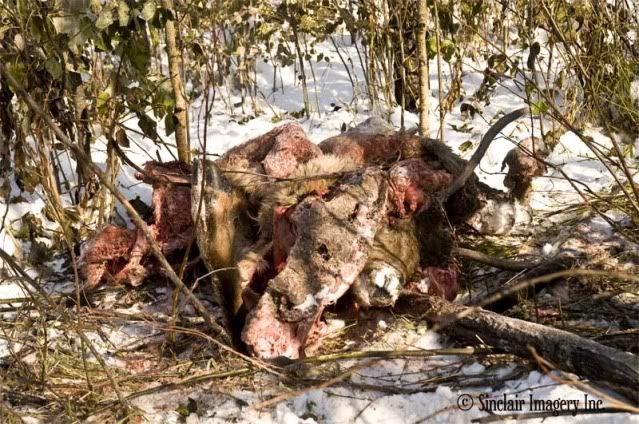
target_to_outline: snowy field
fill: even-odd
[[[283,423],[464,423],[489,415],[480,409],[480,399],[525,399],[522,413],[531,413],[529,400],[558,401],[578,401],[582,409],[586,398],[595,401],[600,397],[561,383],[554,373],[545,375],[519,362],[491,364],[490,359],[477,362],[477,357],[451,355],[438,357],[361,361],[349,360],[338,363],[343,369],[360,363],[360,368],[333,384],[298,393],[292,388],[277,383],[273,375],[257,374],[249,384],[227,386],[223,380],[141,396],[132,401],[151,423],[220,423],[224,422]],[[260,63],[258,70],[261,115],[245,121],[240,109],[230,110],[228,104],[239,103],[240,97],[219,89],[206,129],[200,100],[192,104],[190,136],[193,148],[202,150],[206,138],[206,153],[213,155],[221,154],[231,147],[294,119],[289,113],[302,110],[302,92],[292,68],[284,68],[277,91],[272,90],[273,70],[270,64]],[[318,50],[332,60],[315,64],[316,82],[309,80],[309,97],[313,106],[312,118],[299,120],[310,139],[316,142],[340,133],[340,128],[353,126],[374,115],[381,115],[399,129],[400,110],[381,107],[373,111],[365,100],[364,77],[353,49],[344,38],[342,55],[351,55],[354,64],[350,71],[356,83],[353,88],[344,67],[329,43],[320,45]],[[496,117],[525,105],[521,85],[505,79],[497,87],[488,106],[471,118],[462,116],[457,105],[445,118],[443,139],[456,151],[469,139],[474,146],[461,154],[467,158]],[[576,135],[569,132],[562,136],[549,161],[596,192],[610,187],[613,180],[601,163],[592,159],[592,154]],[[358,350],[424,350],[444,348],[451,345],[444,337],[418,325],[406,326],[399,320],[391,323],[377,320],[376,336]],[[87,331],[109,365],[135,373],[136,369],[121,360],[114,352],[144,342],[162,340],[162,332],[141,322],[124,322],[106,327],[102,333]],[[522,227],[532,220],[543,220],[544,212],[581,201],[571,185],[555,170],[548,170],[545,176],[535,180],[531,208],[522,212]],[[501,162],[514,143],[539,133],[539,120],[526,118],[509,126],[492,145],[477,170],[481,180],[503,191]],[[37,194],[21,194],[14,184],[12,196],[23,195],[24,202],[0,206],[4,227],[0,233],[0,246],[18,259],[28,254],[29,246],[13,237],[21,224],[21,219],[27,211],[40,217],[48,230],[57,228],[42,215],[44,200]],[[154,159],[173,160],[172,151],[130,132],[131,145],[127,155],[138,164]],[[560,423],[605,423],[639,422],[639,416],[627,414],[580,414],[541,418],[529,422]],[[163,314],[170,303],[171,293],[165,286],[153,289],[155,300],[149,304],[134,303],[115,309],[124,314]],[[593,242],[603,244],[616,238],[612,227],[600,217],[585,216],[580,231]],[[45,277],[30,269],[31,277],[42,278],[50,292],[73,292],[73,276],[61,274],[62,259],[49,263],[52,275]],[[117,184],[129,196],[150,203],[151,189],[134,178],[135,171],[123,165]],[[481,83],[483,63],[468,63],[465,69],[462,93],[472,94]],[[551,255],[565,247],[568,238],[560,236],[541,246],[522,246],[522,251]],[[0,333],[0,363],[7,361],[23,346],[7,334]],[[19,282],[8,279],[0,283],[0,299],[27,297]],[[431,129],[434,137],[438,129],[437,74],[431,74]],[[104,139],[94,145],[93,160],[103,167],[105,159]],[[610,146],[610,141],[594,127],[587,131],[601,146]],[[152,355],[139,360],[139,371],[153,370]],[[627,217],[609,210],[609,217],[623,226],[629,225]],[[260,405],[274,396],[287,394],[291,395],[275,405]],[[430,381],[445,374],[456,383],[447,385],[445,378],[435,389]],[[406,128],[416,126],[418,116],[405,112]],[[71,158],[67,154],[60,160],[70,170],[76,168]],[[196,411],[185,412],[179,408],[190,401],[197,405]],[[53,327],[48,335],[51,340],[64,337]],[[9,321],[16,312],[2,312],[2,318]],[[31,422],[38,422],[41,411],[35,410]],[[472,395],[474,405],[468,408],[466,394]],[[564,402],[560,408],[573,408],[574,402]],[[132,119],[126,124],[134,129],[138,124]],[[625,249],[638,249],[636,245],[627,245]],[[610,406],[606,399],[600,407]],[[118,207],[121,216],[126,217],[124,211]],[[437,69],[434,61],[430,70]]]

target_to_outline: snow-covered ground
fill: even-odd
[[[207,389],[185,389],[138,398],[134,402],[152,422],[178,423],[180,418],[179,410],[189,397],[197,403],[197,413],[190,414],[191,422],[214,423],[237,422],[268,423],[330,423],[335,424],[356,423],[467,423],[487,415],[482,405],[489,405],[490,400],[522,400],[518,413],[542,412],[537,401],[571,401],[555,407],[555,411],[583,409],[587,399],[596,401],[597,397],[558,383],[551,375],[543,375],[536,371],[529,372],[514,365],[506,365],[489,369],[479,363],[454,356],[445,356],[428,359],[407,360],[401,359],[383,361],[359,370],[350,380],[356,383],[381,386],[379,391],[338,384],[328,388],[302,393],[269,409],[259,409],[259,404],[265,400],[262,393],[243,390],[230,393],[213,385]],[[437,335],[418,327],[414,332],[389,330],[382,340],[370,346],[370,350],[391,347],[397,349],[436,349],[443,346]],[[639,422],[639,417],[626,414],[610,414],[588,415],[581,412],[574,415],[544,418],[543,423],[616,423]],[[492,381],[488,385],[452,391],[445,383],[426,391],[420,391],[420,387],[427,386],[428,378],[444,370],[456,370],[447,375],[464,376],[467,381]],[[392,394],[384,393],[383,387],[395,387],[406,393]],[[354,363],[342,363],[345,368]],[[543,422],[539,419],[530,422]]]
[[[531,412],[529,399],[548,401],[580,400],[583,408],[585,396],[593,400],[595,396],[556,382],[551,376],[527,370],[513,364],[489,368],[466,357],[445,357],[381,360],[360,369],[345,380],[332,386],[301,393],[272,407],[255,409],[261,402],[289,390],[278,386],[267,376],[255,382],[261,390],[225,389],[223,381],[140,397],[133,402],[151,422],[180,422],[184,418],[177,410],[191,398],[197,402],[197,412],[186,417],[186,422],[344,423],[431,422],[462,423],[488,415],[479,409],[479,395],[483,393],[494,399],[522,399],[526,402],[520,412]],[[303,109],[301,88],[291,68],[285,68],[281,75],[282,86],[272,92],[273,70],[270,64],[260,63],[258,70],[259,87],[264,95],[258,102],[262,113],[253,119],[243,120],[240,109],[230,110],[227,105],[238,103],[241,97],[219,89],[206,129],[199,100],[192,106],[190,131],[193,148],[202,149],[205,138],[207,154],[221,154],[229,148],[293,119],[289,113]],[[342,54],[353,57],[352,76],[358,85],[353,87],[331,44],[322,44],[316,49],[331,60],[315,64],[316,85],[309,79],[309,97],[313,106],[312,117],[300,121],[311,140],[317,142],[339,133],[342,126],[351,127],[374,115],[382,115],[399,128],[400,112],[399,108],[371,111],[364,95],[364,78],[356,53],[344,37]],[[456,152],[469,139],[475,147],[498,113],[506,113],[524,105],[523,92],[512,80],[504,80],[496,89],[481,115],[465,119],[456,106],[445,118],[444,139]],[[564,172],[596,191],[610,186],[612,178],[574,133],[565,133],[548,161],[561,166]],[[503,190],[501,164],[512,143],[540,133],[538,120],[523,119],[508,127],[492,145],[476,171],[483,182]],[[42,216],[44,200],[36,194],[23,194],[24,202],[0,206],[0,217],[7,214],[0,235],[0,247],[19,258],[29,247],[12,235],[19,230],[22,217],[28,212],[42,218],[48,228],[56,228]],[[446,346],[446,340],[422,327],[410,328],[378,322],[378,329],[387,330],[384,336],[366,346],[365,350],[396,349],[434,349]],[[549,170],[544,177],[536,179],[531,207],[534,214],[580,200],[571,186],[557,171]],[[125,323],[120,327],[109,329],[107,343],[102,335],[90,332],[91,338],[110,365],[122,366],[112,353],[115,348],[129,345],[143,338],[162,338],[161,333],[152,327],[137,323]],[[449,374],[504,380],[499,384],[489,384],[453,390],[444,382],[434,390],[420,391],[426,381],[444,368]],[[153,159],[172,160],[173,156],[167,147],[159,145],[130,132],[131,147],[126,152],[138,165]],[[639,422],[639,417],[626,414],[565,416],[533,421],[559,423]],[[150,204],[151,189],[134,178],[134,170],[123,165],[117,184],[131,198],[138,197]],[[469,97],[481,83],[483,63],[467,65],[463,85],[464,94]],[[431,127],[433,137],[438,129],[437,74],[431,72]],[[0,300],[26,296],[18,281],[7,280],[0,283]],[[612,227],[599,217],[585,223],[590,226],[584,232],[591,236],[611,237]],[[99,165],[105,162],[104,139],[93,146],[93,158]],[[9,338],[0,331],[0,361],[9,359]],[[587,132],[605,147],[611,142],[594,127]],[[392,386],[404,389],[401,393],[386,393],[373,386]],[[405,112],[406,127],[417,124],[417,115]],[[542,252],[553,255],[562,245],[550,243]],[[60,161],[70,170],[76,168],[71,158],[66,154]],[[468,409],[463,394],[472,394],[475,405]],[[157,302],[168,302],[171,294],[164,291]],[[72,285],[59,283],[51,287],[59,292],[61,287],[70,289]],[[138,304],[124,311],[130,313],[145,309]],[[611,218],[623,223],[626,217],[613,213]],[[356,363],[350,360],[339,364],[345,368]],[[461,155],[468,158],[472,152],[471,147]],[[10,319],[13,313],[2,313],[3,319]],[[347,386],[346,381],[359,384],[356,388]],[[136,122],[132,120],[126,125],[136,128]],[[12,344],[12,350],[19,350],[20,344]],[[230,103],[220,101],[222,97],[230,98]],[[161,122],[157,133],[164,134]],[[20,194],[14,185],[12,195]],[[437,69],[434,61],[430,70]]]

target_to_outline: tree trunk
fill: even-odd
[[[419,7],[418,12],[418,24],[417,39],[419,63],[419,129],[421,137],[427,137],[429,128],[428,120],[429,114],[429,100],[430,94],[428,85],[429,81],[428,68],[428,62],[426,40],[426,33],[428,18],[428,13],[426,0],[418,0]]]
[[[188,133],[188,106],[180,74],[181,60],[181,56],[176,44],[176,29],[174,20],[170,19],[166,21],[165,27],[166,47],[168,56],[170,80],[171,80],[175,102],[174,115],[175,133],[175,137],[179,160],[190,164],[190,149]],[[175,12],[172,0],[163,0],[163,6],[172,12],[175,17]]]
[[[304,65],[304,55],[301,49],[299,38],[299,34],[297,30],[297,26],[298,24],[296,20],[293,20],[292,27],[294,35],[295,42],[295,46],[299,62],[301,77],[303,96],[305,115],[307,119],[310,118],[310,103],[308,94],[307,83]]]

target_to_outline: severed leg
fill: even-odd
[[[246,207],[244,196],[228,182],[219,169],[213,162],[207,160],[203,162],[197,159],[193,163],[191,198],[191,210],[196,229],[196,238],[200,253],[209,271],[216,274],[220,282],[220,291],[223,297],[222,301],[232,318],[237,314],[242,304],[240,281],[240,276],[236,265],[237,255],[242,243],[244,230],[242,216]]]

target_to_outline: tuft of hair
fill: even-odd
[[[221,167],[225,177],[233,187],[242,191],[253,204],[259,201],[261,193],[260,187],[265,183],[266,179],[263,167],[258,163],[252,163],[247,158],[239,156],[230,156]]]
[[[238,256],[240,258],[237,262],[237,266],[243,290],[250,283],[254,275],[263,273],[270,267],[269,263],[265,258],[266,253],[272,248],[272,242],[269,242],[261,244],[260,243],[249,246],[242,249]]]
[[[262,185],[260,189],[261,206],[259,211],[258,218],[261,233],[267,235],[271,234],[273,221],[273,211],[276,206],[294,206],[309,194],[315,193],[320,195],[326,193],[335,182],[346,172],[354,171],[359,167],[351,158],[328,154],[311,159],[298,167],[286,180],[270,182]]]

